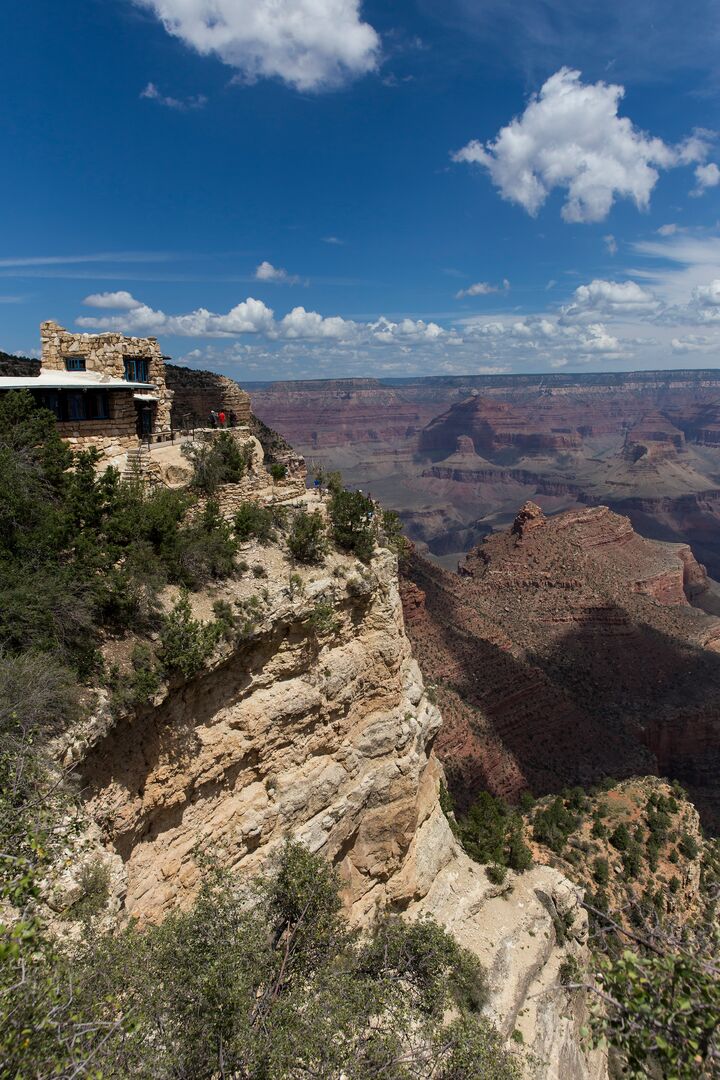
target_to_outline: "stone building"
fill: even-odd
[[[166,386],[165,359],[155,338],[126,337],[118,333],[87,334],[68,331],[54,322],[48,321],[41,324],[41,357],[39,375],[20,374],[0,377],[0,392],[16,389],[28,389],[40,404],[56,414],[60,434],[72,444],[83,447],[95,446],[110,457],[137,446],[140,441],[157,442],[171,438],[171,407],[173,392]]]

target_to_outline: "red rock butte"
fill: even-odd
[[[483,787],[511,800],[529,787],[536,795],[609,776],[656,773],[678,778],[690,789],[708,824],[720,823],[720,802],[714,781],[720,766],[720,620],[691,605],[712,587],[688,546],[649,541],[635,533],[629,519],[601,506],[546,516],[537,504],[526,502],[510,528],[490,536],[470,552],[455,576],[414,553],[407,563],[403,596],[408,632],[427,681],[435,684],[444,722],[436,745],[461,808]]]

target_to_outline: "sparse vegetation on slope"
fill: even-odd
[[[141,931],[132,925],[115,937],[90,934],[82,944],[64,949],[44,938],[31,920],[19,924],[0,939],[0,1078],[88,1075],[97,1077],[208,1080],[220,1076],[262,1080],[313,1076],[354,1080],[422,1080],[431,1075],[441,1080],[516,1080],[519,1073],[498,1035],[479,1012],[486,998],[484,975],[478,961],[430,919],[407,925],[395,919],[381,919],[364,940],[349,930],[341,914],[338,878],[323,859],[289,843],[269,873],[244,890],[230,874],[211,870],[191,910],[171,914],[161,926]]]

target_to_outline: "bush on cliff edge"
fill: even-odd
[[[259,1080],[293,1080],[308,1077],[403,1080],[518,1080],[519,1072],[497,1033],[479,1012],[486,995],[484,975],[476,959],[430,919],[407,924],[395,918],[382,918],[365,941],[348,928],[341,911],[338,876],[324,860],[289,842],[268,874],[243,890],[229,872],[210,872],[192,908],[170,914],[163,924],[141,931],[132,925],[116,937],[92,937],[70,950],[49,945],[28,922],[25,933],[1,941],[6,947],[0,982],[0,1077],[100,1075],[105,1080],[119,1078],[208,1080],[221,1076]]]

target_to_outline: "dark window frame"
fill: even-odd
[[[104,390],[83,389],[71,390],[43,390],[39,397],[39,404],[53,412],[60,423],[81,423],[111,420],[110,400],[108,391]],[[74,401],[74,408],[70,407]]]
[[[86,372],[86,358],[82,356],[73,355],[64,357],[65,370],[67,371]]]
[[[146,357],[123,357],[124,367],[124,378],[126,381],[146,384],[150,382],[150,359]]]

